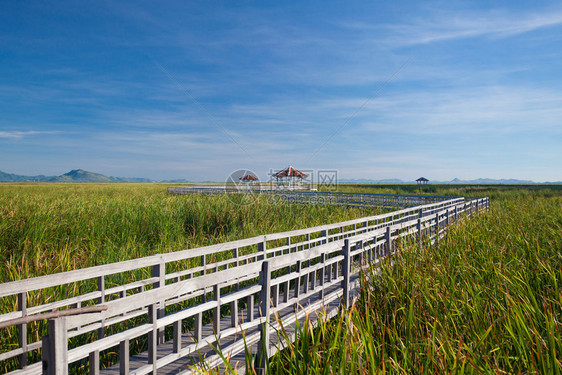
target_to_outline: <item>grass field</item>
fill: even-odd
[[[352,310],[314,330],[303,329],[303,339],[272,359],[271,370],[275,373],[443,373],[559,373],[562,354],[562,297],[559,284],[562,273],[562,186],[449,186],[429,185],[421,192],[426,194],[492,197],[492,208],[490,212],[456,225],[438,248],[404,247],[395,267],[385,269],[375,282],[365,285],[363,297]],[[0,277],[3,282],[215,243],[269,233],[341,221],[377,213],[326,206],[272,205],[262,198],[250,205],[237,205],[224,196],[168,196],[164,184],[1,184],[0,190]],[[341,185],[339,191],[412,194],[418,191],[415,185]],[[14,344],[14,338],[3,334],[0,344],[4,348]]]
[[[376,210],[367,211],[330,206],[287,205],[274,202],[263,197],[256,200],[237,197],[198,195],[167,195],[166,184],[44,184],[22,183],[18,184],[0,184],[0,281],[5,282],[142,257],[154,254],[192,248],[265,234],[279,232],[346,220],[380,212]],[[28,293],[28,307],[80,294],[90,285],[73,285],[74,289],[56,288],[47,293]],[[3,352],[17,347],[17,335],[15,327],[1,331],[0,344]],[[28,326],[28,342],[34,342],[47,332],[44,324],[33,323]],[[1,298],[0,303],[0,314],[13,311],[17,308],[16,298]],[[0,364],[0,373],[14,368],[15,360]],[[111,277],[107,277],[106,284],[111,285]]]
[[[562,291],[560,283],[562,276],[562,192],[559,187],[505,187],[478,188],[478,193],[493,197],[491,211],[454,226],[439,248],[404,247],[395,266],[383,268],[381,277],[372,276],[374,282],[364,284],[362,297],[351,311],[342,311],[339,317],[312,330],[305,324],[301,331],[302,338],[272,359],[271,372],[301,374],[362,373],[431,374],[435,373],[558,374],[562,372]],[[474,187],[462,187],[446,190],[452,194],[477,195]],[[361,185],[351,189],[373,191]]]
[[[174,251],[260,235],[351,219],[374,213],[355,209],[349,210],[341,207],[271,204],[268,200],[258,199],[247,205],[240,205],[225,196],[185,195],[181,196],[167,195],[165,184],[0,184],[0,277],[3,282],[146,256],[151,254]]]

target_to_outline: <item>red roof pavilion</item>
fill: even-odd
[[[247,174],[240,178],[241,181],[257,181],[258,179],[257,177],[251,174]]]
[[[273,177],[279,178],[292,177],[302,178],[306,178],[308,175],[296,169],[291,166],[288,167],[274,174],[273,173]]]

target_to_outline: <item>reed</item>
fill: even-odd
[[[207,195],[168,195],[166,184],[0,184],[0,282],[6,282],[76,269],[213,244],[265,234],[303,228],[333,222],[337,222],[376,213],[334,206],[288,205],[263,197],[254,200],[243,196]],[[96,290],[95,280],[28,293],[26,306],[30,307]],[[16,328],[2,329],[0,337],[1,353],[18,347]],[[106,277],[106,287],[118,285],[140,278],[138,272],[149,272],[145,269]],[[36,342],[46,333],[45,321],[28,324],[28,342]],[[17,302],[15,298],[0,298],[0,314],[16,310]],[[0,374],[15,369],[16,360],[0,362]],[[36,351],[29,358],[30,362],[38,361],[40,353]],[[140,342],[134,351],[141,351],[144,343]],[[120,325],[115,330],[126,329],[126,325]]]
[[[270,373],[286,374],[377,373],[416,374],[451,373],[525,373],[558,374],[562,371],[562,296],[560,286],[562,275],[562,196],[547,189],[538,194],[521,189],[496,191],[491,211],[453,226],[438,248],[403,245],[395,266],[384,265],[379,276],[371,269],[370,282],[363,281],[362,296],[350,311],[341,311],[338,317],[313,329],[306,323],[300,327],[300,338],[271,359]]]

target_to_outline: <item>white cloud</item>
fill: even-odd
[[[45,134],[57,134],[61,132],[53,131],[0,131],[0,138],[13,139],[19,139],[36,135]]]
[[[418,19],[398,24],[374,25],[361,22],[352,22],[342,23],[342,26],[357,30],[370,31],[388,31],[383,40],[386,45],[397,47],[432,43],[442,41],[485,36],[500,38],[513,36],[544,28],[562,25],[562,10],[546,11],[539,13],[519,15],[502,11],[477,12],[457,11],[437,11],[431,10]]]

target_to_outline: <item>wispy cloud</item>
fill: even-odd
[[[0,138],[13,139],[21,139],[25,137],[29,137],[42,134],[58,134],[61,132],[55,131],[0,131]]]
[[[377,121],[364,121],[365,126],[374,131],[402,130],[407,133],[432,135],[455,134],[497,134],[527,132],[535,132],[560,133],[559,120],[562,116],[562,92],[530,86],[509,86],[487,86],[459,87],[446,89],[432,90],[431,95],[418,91],[388,95],[377,102],[372,103],[366,110],[377,117]]]
[[[220,8],[198,3],[156,4],[140,3],[104,4],[88,12],[60,5],[56,17],[46,17],[53,9],[31,5],[24,12],[17,6],[0,16],[10,29],[22,30],[16,36],[0,36],[0,46],[8,52],[0,64],[6,79],[0,85],[0,158],[48,170],[58,164],[90,169],[111,175],[220,180],[235,168],[250,168],[259,174],[291,164],[304,168],[338,168],[349,178],[419,177],[417,171],[430,171],[427,177],[446,179],[460,169],[498,175],[506,170],[523,174],[538,171],[547,159],[559,160],[562,110],[562,83],[559,78],[561,7],[536,4],[497,4],[411,1],[389,5],[376,2],[331,7],[315,4],[224,4]],[[339,132],[308,166],[310,155],[374,93],[376,88],[412,55],[416,58]],[[560,174],[560,166],[552,164],[552,171],[540,170],[544,176]],[[157,60],[176,79],[171,81],[151,59]],[[248,151],[248,156],[233,143],[228,133]],[[193,101],[178,85],[193,93]],[[227,130],[222,132],[213,119]]]
[[[374,25],[363,22],[345,22],[341,25],[355,30],[372,31],[385,31],[384,41],[386,45],[398,47],[416,45],[451,40],[485,36],[497,38],[503,38],[517,35],[548,27],[562,25],[562,10],[546,11],[541,13],[523,14],[516,14],[498,10],[485,12],[456,11],[450,10],[436,11],[432,9],[419,18],[395,24]]]

